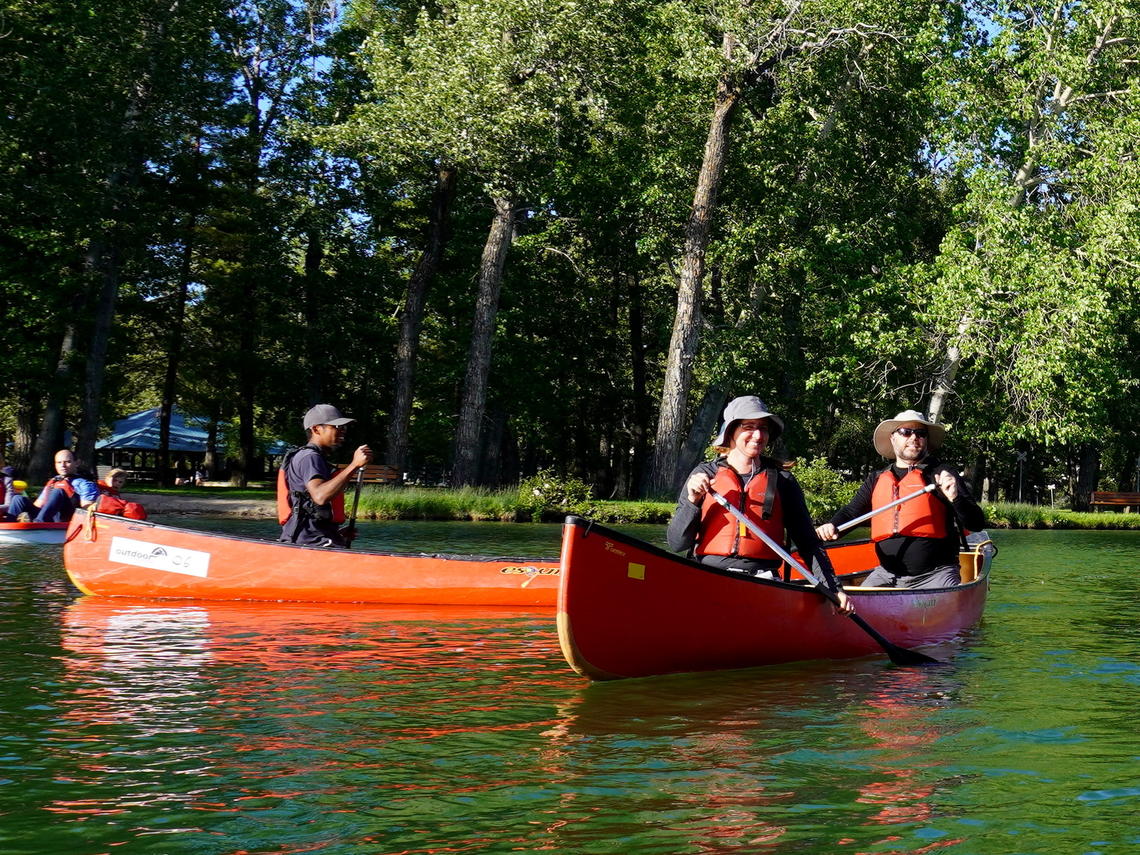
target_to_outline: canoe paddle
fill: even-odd
[[[879,513],[918,497],[937,488],[936,484],[931,483],[919,490],[891,502],[842,524],[836,527],[837,532],[842,533],[854,527]]]
[[[346,548],[351,548],[352,540],[355,539],[355,524],[360,496],[365,472],[364,467],[360,467],[356,473],[354,497],[350,515],[348,521],[347,530],[350,535],[346,540]]]
[[[734,506],[724,497],[709,486],[709,493],[713,498],[770,547],[778,556],[801,572],[807,579],[811,581],[819,592],[835,605],[839,605],[838,597],[824,585],[822,581],[772,539],[739,509]],[[917,651],[909,650],[892,643],[872,627],[856,613],[846,615],[877,642],[895,665],[941,664],[939,661]]]

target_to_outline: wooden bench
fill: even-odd
[[[400,483],[399,473],[396,467],[390,464],[369,464],[362,468],[364,473],[363,484],[370,484],[394,485]],[[337,470],[343,470],[348,464],[337,465]]]
[[[1093,508],[1102,507],[1115,508],[1120,507],[1126,510],[1130,507],[1140,507],[1140,492],[1112,492],[1094,491],[1089,505]]]

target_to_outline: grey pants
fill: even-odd
[[[880,566],[875,567],[868,576],[859,584],[868,587],[940,588],[961,585],[960,567],[956,565],[941,565],[926,573],[910,576],[892,574]]]

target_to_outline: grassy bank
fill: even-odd
[[[491,491],[468,488],[456,490],[382,487],[367,489],[361,497],[359,515],[366,519],[479,520],[518,522],[538,521],[559,522],[566,514],[574,514],[605,524],[667,524],[674,509],[674,502],[650,501],[624,501],[585,499],[561,504],[535,502],[521,499],[519,490]],[[1140,514],[1113,512],[1078,512],[1035,505],[1012,503],[985,503],[988,527],[1018,529],[1140,529]]]
[[[533,489],[490,490],[475,488],[366,487],[362,493],[357,515],[362,519],[387,520],[437,520],[527,522],[533,521],[560,522],[566,514],[575,514],[605,524],[667,524],[674,507],[674,502],[597,500],[583,494],[548,496],[536,495]],[[1140,513],[1102,512],[1079,512],[1036,505],[1013,503],[984,503],[989,528],[1031,529],[1140,530]],[[198,497],[206,505],[214,497],[269,502],[275,497],[269,488],[240,489],[222,486],[198,488],[131,488],[131,492]]]

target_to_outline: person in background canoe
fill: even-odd
[[[922,588],[955,586],[961,583],[959,560],[960,532],[977,531],[985,527],[984,513],[958,472],[937,460],[932,454],[941,447],[946,430],[913,409],[881,422],[873,433],[874,448],[892,464],[868,476],[849,504],[837,511],[829,522],[818,527],[817,532],[824,541],[837,540],[839,525],[934,483],[938,488],[871,517],[871,535],[880,565],[862,582],[862,586]]]
[[[313,407],[305,414],[303,423],[308,435],[308,444],[286,454],[279,472],[277,491],[279,521],[282,525],[281,541],[325,547],[347,547],[355,533],[342,531],[339,526],[345,522],[344,505],[344,492],[358,470],[372,460],[372,453],[368,445],[362,445],[355,450],[351,464],[336,472],[326,457],[343,444],[347,427],[354,419],[346,418],[332,405],[320,404]]]
[[[23,492],[23,488],[17,489],[16,485],[14,468],[7,464],[4,457],[0,454],[0,521],[9,522],[15,520],[16,514],[8,514],[9,506],[16,495]]]
[[[33,503],[25,496],[16,496],[9,506],[9,512],[20,521],[45,522],[64,522],[70,520],[76,508],[89,507],[97,501],[99,492],[95,482],[78,476],[75,455],[68,449],[62,449],[55,454],[54,463],[57,474],[46,483]]]
[[[832,566],[815,533],[802,490],[793,476],[777,460],[762,455],[764,448],[781,434],[785,426],[756,396],[734,398],[725,409],[723,425],[713,444],[719,452],[717,459],[699,464],[686,481],[667,531],[667,543],[675,551],[684,551],[699,562],[723,569],[777,580],[782,560],[760,539],[709,495],[710,486],[741,510],[778,544],[786,544],[786,531],[805,560],[810,561],[830,589],[836,593],[843,613],[852,613],[855,608],[836,580]]]
[[[119,467],[109,470],[105,478],[99,481],[97,485],[100,493],[99,497],[93,509],[100,513],[123,516],[128,518],[142,520],[147,519],[147,513],[141,504],[125,500],[122,496],[121,492],[127,481],[127,472]]]

